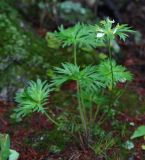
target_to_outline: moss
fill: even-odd
[[[69,137],[65,135],[66,134],[61,132],[54,129],[52,131],[46,132],[43,131],[42,133],[38,133],[37,135],[33,135],[33,137],[30,137],[26,139],[26,143],[30,145],[31,147],[35,148],[35,149],[40,151],[49,150],[49,152],[56,153],[58,153],[64,150],[66,146],[66,144],[70,141]]]
[[[19,86],[23,80],[32,79],[37,78],[40,74],[42,77],[46,76],[46,68],[50,68],[50,60],[53,55],[51,50],[48,48],[46,43],[44,39],[42,39],[34,32],[32,30],[23,20],[21,16],[14,7],[10,5],[7,1],[2,0],[0,3],[0,54],[1,58],[0,67],[0,75],[1,79],[0,84],[0,89],[4,88],[6,86]]]

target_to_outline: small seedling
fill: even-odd
[[[8,134],[0,134],[0,160],[17,160],[19,157],[19,153],[12,149],[10,149],[10,138]]]

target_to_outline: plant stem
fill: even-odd
[[[78,80],[77,83],[77,97],[79,110],[82,123],[84,127],[85,132],[87,133],[87,130],[85,118],[85,114],[84,110],[83,101],[82,99],[80,86]],[[73,49],[74,63],[76,66],[77,64],[77,47],[76,42],[73,47],[74,51]]]
[[[111,46],[111,42],[109,38],[108,43],[108,47],[109,55],[109,59],[111,71],[112,82],[111,89],[111,91],[114,87],[114,79],[113,72],[112,59],[112,55]]]
[[[52,119],[46,111],[44,111],[45,116],[53,123],[58,126],[60,125],[56,122],[56,121]]]
[[[89,98],[90,101],[89,106],[90,104],[89,109],[89,116],[90,120],[89,118],[90,125],[91,127],[94,121],[93,120],[93,108],[92,95],[93,97],[92,93]]]
[[[83,108],[82,104],[81,103],[81,95],[79,83],[77,81],[77,92],[78,102],[79,110],[81,118],[82,123],[84,127],[85,132],[87,132],[87,129],[85,119]]]
[[[96,111],[95,110],[94,115],[93,121],[94,123],[96,119],[99,112],[100,106],[101,105],[98,105]]]
[[[77,65],[77,47],[75,43],[74,46],[74,64]]]
[[[103,124],[103,123],[108,117],[106,113],[103,113],[98,122],[99,125]],[[109,108],[109,110],[110,110],[110,109]]]
[[[86,138],[87,136],[87,121],[86,110],[83,97],[82,96],[82,90],[80,86],[80,94],[81,106],[83,114],[84,120],[84,126],[86,134]]]

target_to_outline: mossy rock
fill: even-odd
[[[50,69],[50,60],[52,64],[53,64],[57,63],[57,59],[53,57],[53,50],[48,48],[46,43],[44,39],[40,38],[23,20],[23,19],[19,13],[9,1],[2,0],[0,3],[0,59],[1,57],[0,66],[0,75],[1,79],[0,84],[0,90],[4,88],[4,87],[15,86],[19,87],[19,86],[24,83],[21,82],[28,80],[26,79],[36,79],[34,78],[41,76],[43,79],[46,75],[47,70]]]

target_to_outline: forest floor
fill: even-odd
[[[74,146],[68,145],[65,150],[58,154],[50,153],[47,148],[40,149],[33,146],[26,142],[26,139],[31,139],[32,142],[41,137],[33,136],[36,135],[41,135],[43,131],[44,133],[49,130],[52,130],[54,126],[51,124],[40,114],[34,115],[30,118],[24,120],[26,121],[15,124],[10,118],[10,115],[15,104],[10,102],[0,101],[0,129],[2,133],[9,133],[11,138],[11,148],[17,150],[20,154],[20,160],[69,160],[67,159],[74,160],[103,160],[102,156],[97,158],[92,151],[88,149],[84,151],[79,150],[78,148]],[[134,75],[134,79],[132,83],[128,87],[128,91],[134,95],[135,95],[132,102],[126,102],[127,107],[124,111],[117,115],[116,119],[117,119],[122,123],[134,123],[134,127],[130,126],[126,129],[132,133],[135,128],[140,125],[145,125],[145,65],[145,41],[140,42],[142,43],[137,44],[128,42],[127,44],[120,44],[123,52],[125,56],[124,60],[124,64]],[[141,8],[134,8],[137,7],[132,4],[124,14],[124,18],[126,22],[130,24],[142,32],[142,37],[145,38],[145,32],[143,27],[144,23],[144,17],[142,11],[144,12],[144,4]],[[119,159],[122,160],[145,160],[145,151],[140,147],[145,143],[144,139],[135,140],[135,148],[127,153],[127,159]],[[113,152],[121,152],[117,147],[113,148],[109,151],[109,155]],[[122,141],[130,139],[128,132],[127,135],[123,137]],[[139,109],[139,114],[135,115],[135,114]],[[131,11],[135,9],[136,13]],[[124,101],[128,101],[127,97]],[[36,137],[33,139],[31,138]]]

